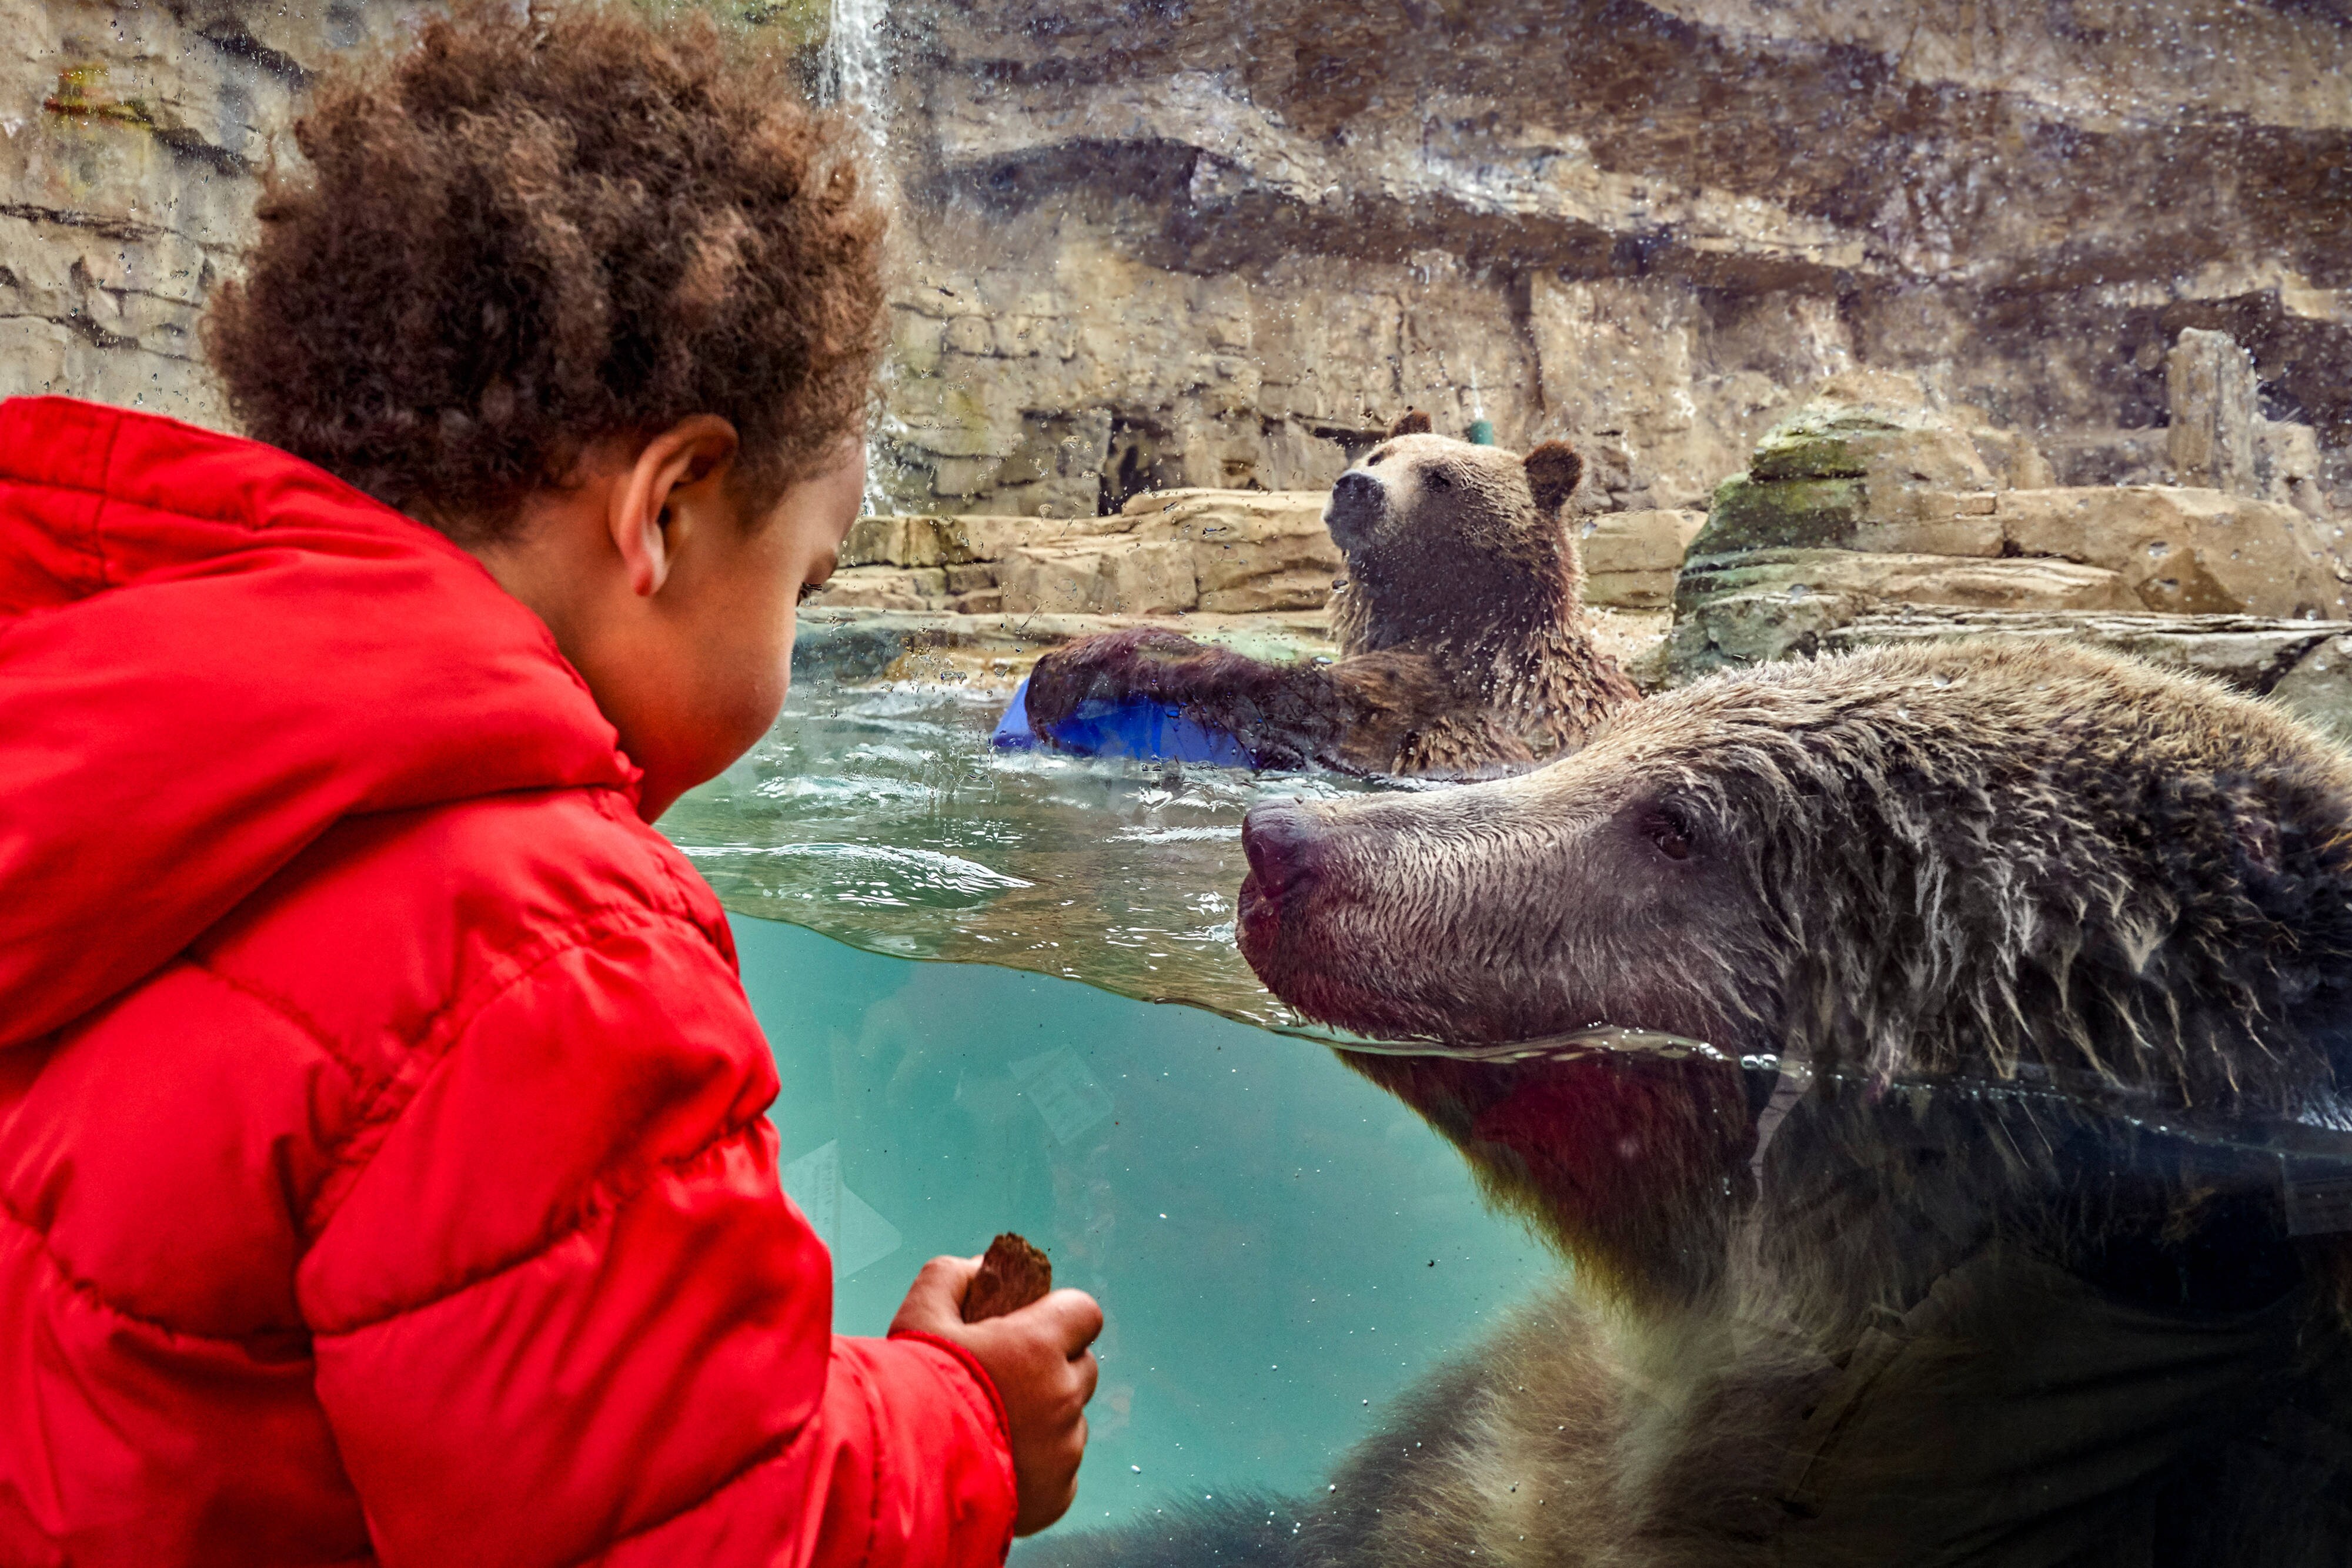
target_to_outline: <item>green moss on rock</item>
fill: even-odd
[[[1849,543],[1865,508],[1863,483],[1856,478],[1800,479],[1763,482],[1738,476],[1718,487],[1710,505],[1708,521],[1689,548],[1692,557],[1766,549],[1836,548]]]

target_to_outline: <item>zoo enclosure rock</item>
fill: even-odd
[[[1585,576],[1584,597],[1589,604],[1633,608],[1665,608],[1673,603],[1676,580],[1689,545],[1704,527],[1707,517],[1704,510],[1651,509],[1629,512],[1603,512],[1570,521],[1578,528]]]
[[[252,212],[263,167],[293,154],[288,131],[303,88],[336,51],[386,37],[424,10],[407,3],[271,5],[213,0],[125,5],[56,0],[0,0],[0,26],[10,42],[0,52],[0,396],[53,392],[131,405],[222,428],[229,423],[218,390],[196,350],[196,322],[211,289],[236,269],[254,232]]]
[[[1827,653],[1873,645],[1959,639],[2026,640],[2053,637],[2079,642],[2211,676],[2256,695],[2267,695],[2345,740],[2352,742],[2352,621],[2282,621],[2258,617],[2091,612],[2074,613],[1998,612],[1907,606],[1868,612],[1822,632],[1819,647]]]
[[[2312,6],[2104,5],[2096,24],[2014,8],[1772,6],[1739,0],[1333,9],[1293,0],[1164,8],[983,0],[951,7],[904,0],[893,13],[895,143],[921,267],[894,301],[903,348],[884,456],[903,504],[918,509],[1114,509],[1142,486],[1321,487],[1398,407],[1421,405],[1449,433],[1486,417],[1507,445],[1562,434],[1588,450],[1590,504],[1613,510],[1696,507],[1810,381],[1860,363],[1906,370],[2064,459],[2065,473],[2035,476],[1978,444],[1997,487],[2165,478],[2166,353],[2183,327],[2230,331],[2254,352],[2262,412],[2315,434],[2273,444],[2314,505],[2351,484],[2352,394],[2342,383],[2352,319],[2335,181],[2352,125],[2352,35]]]
[[[2004,554],[2067,559],[2114,571],[2146,609],[2187,613],[2245,613],[2287,617],[2342,617],[2347,610],[2344,581],[2337,574],[2336,550],[2302,512],[2283,503],[2250,499],[2212,489],[2148,486],[2012,491],[1998,496],[1995,517]]]
[[[841,569],[812,601],[828,606],[970,613],[992,612],[1160,615],[1190,612],[1247,613],[1322,609],[1345,570],[1344,561],[1322,521],[1326,493],[1181,489],[1140,494],[1112,517],[1064,519],[1012,516],[882,516],[858,518],[841,550]],[[1634,609],[1662,608],[1672,602],[1675,575],[1689,540],[1706,520],[1703,511],[1654,510],[1572,517],[1586,565],[1588,603]]]
[[[1838,381],[1760,441],[1746,475],[1726,481],[1683,569],[1665,662],[1676,682],[1716,668],[1890,642],[1965,635],[2068,636],[2205,671],[2335,724],[2352,714],[2352,666],[2343,637],[2352,607],[2335,538],[2293,504],[2213,488],[2147,485],[1973,489],[1991,470],[1947,413],[1902,407],[1898,382],[1863,383]],[[2174,361],[2242,369],[2228,340],[2184,334],[2185,351]],[[2174,428],[2196,425],[2210,377],[2179,377],[2184,402]]]
[[[1160,561],[1157,575],[1171,586],[1158,605],[1112,597],[1101,607],[1133,613],[1196,609],[1219,614],[1319,609],[1326,604],[1345,564],[1322,519],[1327,497],[1322,492],[1268,493],[1181,489],[1133,497],[1118,516],[1093,520],[1093,539],[1061,546],[1050,556],[1045,549],[1016,550],[1006,566],[1007,610],[1081,608],[1064,601],[1074,592],[1091,601],[1102,593],[1127,560]],[[1181,584],[1188,574],[1192,586],[1189,600]]]
[[[1322,521],[1323,492],[1255,492],[1193,489],[1139,495],[1117,516],[1063,519],[1010,517],[880,517],[859,518],[844,546],[841,570],[815,601],[835,606],[941,611],[1160,615],[1185,612],[1243,613],[1321,609],[1345,566]]]
[[[1509,446],[1565,435],[1588,455],[1585,510],[1694,510],[1820,377],[1863,364],[1911,371],[1940,398],[2029,436],[2057,472],[2039,480],[1972,433],[1994,488],[2161,482],[2173,476],[2170,383],[2210,376],[2218,480],[2184,447],[2189,480],[2322,515],[2352,497],[2352,262],[2342,242],[2342,172],[2352,152],[2352,34],[2326,4],[2112,3],[2090,24],[2065,7],[1771,5],[1750,0],[1331,7],[1291,0],[1152,6],[900,0],[877,13],[905,256],[889,291],[893,349],[877,471],[906,512],[1088,517],[1170,486],[1318,491],[1408,402],[1455,433],[1484,416]],[[247,238],[257,171],[278,151],[302,85],[342,47],[394,34],[425,9],[403,0],[268,6],[232,0],[128,5],[0,0],[14,45],[0,58],[0,392],[68,390],[221,423],[225,412],[192,350],[195,313]],[[2253,355],[2252,397],[2227,369],[2169,360],[2183,329],[2227,333]],[[756,7],[761,37],[805,49],[808,7]],[[906,601],[964,598],[935,562],[887,591]]]
[[[2291,504],[2317,519],[2331,509],[2320,493],[2318,434],[2306,424],[2263,418],[2252,357],[2223,332],[2185,329],[2166,361],[2170,415],[2167,428],[2167,452],[2176,482]]]

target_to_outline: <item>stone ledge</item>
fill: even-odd
[[[1992,433],[1961,434],[1933,410],[1895,407],[1898,380],[1837,382],[1764,437],[1746,472],[1722,485],[1678,577],[1668,658],[1676,681],[1719,668],[1828,651],[1852,643],[1852,625],[1911,613],[1945,626],[1971,614],[2056,617],[2078,630],[2084,618],[2152,615],[2168,623],[2210,616],[2277,628],[2352,619],[2347,576],[2313,519],[2293,504],[2222,488],[2161,486],[1983,487],[1998,467],[1982,460]],[[2226,659],[2210,626],[2196,634],[2239,684],[2267,692],[2273,676],[2254,675],[2237,644]],[[2147,632],[2139,640],[2169,649],[2171,633]]]
[[[1131,498],[1118,515],[1067,519],[986,515],[896,515],[860,517],[845,541],[835,575],[812,605],[901,612],[1159,615],[1181,613],[1247,614],[1321,610],[1346,568],[1321,519],[1328,498],[1323,491],[1249,491],[1190,488],[1148,492]],[[1603,607],[1657,609],[1671,604],[1684,552],[1707,516],[1696,510],[1650,509],[1590,515],[1580,524],[1588,602]]]
[[[1071,519],[989,516],[891,516],[859,518],[844,544],[841,569],[814,603],[879,610],[1113,614],[1258,613],[1320,610],[1345,567],[1322,522],[1325,493],[1176,489],[1138,495],[1117,515]]]
[[[1907,608],[1867,614],[1819,634],[1820,651],[1837,653],[1868,646],[1971,639],[2025,641],[2062,638],[2210,676],[2252,695],[2268,696],[2341,738],[2352,739],[2352,621],[2284,620],[2238,615],[2181,615],[2147,612],[2015,612]]]
[[[1174,617],[1064,613],[965,613],[827,607],[803,610],[793,653],[793,677],[853,682],[901,679],[941,680],[1009,689],[1046,648],[1100,632],[1145,625],[1165,628],[1273,661],[1339,656],[1322,612],[1288,612],[1244,614],[1196,613]],[[1591,611],[1592,634],[1601,650],[1619,661],[1644,689],[1654,689],[1664,679],[1663,644],[1668,618],[1665,611]]]
[[[1078,613],[981,613],[826,607],[805,608],[800,615],[793,664],[795,679],[815,676],[845,682],[929,678],[1012,685],[1045,649],[1098,632],[1135,626],[1159,626],[1270,659],[1337,657],[1326,616],[1318,612],[1247,614],[1191,614],[1178,617]]]
[[[1590,515],[1579,524],[1580,549],[1585,573],[1584,597],[1589,605],[1651,610],[1671,606],[1677,577],[1690,542],[1704,528],[1707,514],[1699,510],[1649,509]]]

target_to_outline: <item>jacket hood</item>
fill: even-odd
[[[156,417],[57,397],[0,402],[0,1051],[39,1038],[112,998],[171,959],[341,819],[523,789],[588,786],[633,790],[637,777],[585,686],[539,620],[455,545],[308,464],[273,448]]]

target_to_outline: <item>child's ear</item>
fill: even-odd
[[[622,483],[614,492],[609,520],[614,543],[622,559],[633,592],[643,598],[658,592],[667,580],[677,544],[671,526],[689,502],[722,490],[739,443],[732,423],[713,414],[693,414],[645,442]]]
[[[1387,429],[1385,438],[1394,438],[1404,434],[1431,433],[1433,428],[1432,418],[1426,412],[1410,408],[1395,419]]]
[[[1578,486],[1584,467],[1580,456],[1564,441],[1549,441],[1534,448],[1523,460],[1538,514],[1548,517],[1557,513]]]

